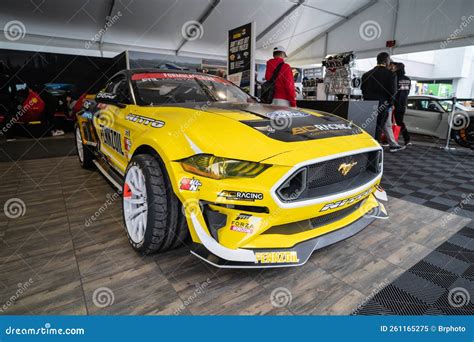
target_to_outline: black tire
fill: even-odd
[[[182,212],[182,205],[174,193],[167,173],[163,163],[159,158],[148,154],[141,154],[133,157],[126,170],[125,177],[132,166],[137,166],[143,173],[145,180],[145,186],[147,194],[147,207],[148,205],[145,233],[142,241],[137,243],[132,240],[128,231],[124,214],[124,223],[129,241],[133,248],[137,251],[146,254],[165,251],[176,247],[180,245],[187,239],[189,232],[185,218]]]
[[[76,152],[78,156],[78,159],[80,163],[83,168],[90,169],[94,167],[94,165],[93,161],[95,158],[94,154],[90,148],[89,146],[83,144],[81,135],[78,125],[75,125],[74,133],[75,135],[75,142]],[[77,145],[81,144],[83,152],[83,156],[81,160],[81,156],[79,152],[80,146]],[[78,136],[81,137],[79,141]]]

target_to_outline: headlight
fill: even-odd
[[[199,154],[185,159],[181,161],[182,166],[185,171],[199,175],[215,179],[232,178],[243,177],[248,178],[252,178],[257,176],[271,165],[262,164],[254,162],[235,160],[218,157],[207,154]]]

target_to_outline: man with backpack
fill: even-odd
[[[262,86],[262,98],[263,102],[267,102],[275,105],[291,107],[296,107],[296,95],[293,74],[292,70],[289,64],[285,63],[285,58],[287,58],[286,52],[284,48],[280,46],[278,46],[273,49],[273,58],[267,61],[266,68],[265,78],[267,81]]]

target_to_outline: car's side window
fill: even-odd
[[[128,84],[127,80],[124,78],[114,85],[113,93],[117,95],[120,103],[129,104],[131,103],[131,98]]]
[[[419,100],[418,103],[417,109],[419,110],[423,110],[427,111],[428,110],[429,102],[428,100]]]
[[[407,104],[407,108],[409,109],[413,109],[413,110],[417,109],[416,102],[415,100],[408,100]]]

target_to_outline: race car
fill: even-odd
[[[122,194],[124,223],[130,244],[137,251],[144,254],[168,250],[179,245],[191,235],[191,253],[217,267],[234,268],[283,267],[305,264],[313,251],[350,237],[364,229],[377,218],[387,218],[387,213],[380,200],[387,200],[386,195],[379,185],[383,170],[383,156],[381,146],[359,127],[336,116],[320,112],[261,104],[232,83],[220,77],[188,71],[168,71],[157,69],[121,70],[92,101],[86,101],[84,110],[77,114],[76,142],[79,161],[84,168],[96,166]]]
[[[405,116],[405,123],[409,132],[414,133],[432,136],[442,139],[446,139],[449,127],[449,122],[452,110],[453,100],[429,95],[424,95],[420,96],[409,96]],[[459,145],[465,147],[474,147],[474,109],[471,104],[471,100],[461,101],[461,100],[456,103],[452,119],[452,123],[451,138]]]

